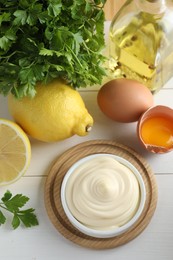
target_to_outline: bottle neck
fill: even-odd
[[[135,2],[139,9],[145,12],[152,14],[160,14],[164,13],[167,7],[166,5],[166,1],[164,0],[135,0]]]

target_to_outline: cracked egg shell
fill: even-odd
[[[101,87],[98,93],[97,97],[97,101],[99,106],[101,110],[105,115],[113,120],[118,122],[122,122],[126,123],[138,121],[138,120],[143,113],[153,105],[154,101],[153,96],[149,89],[145,86],[137,81],[128,79],[121,78],[123,79],[115,79],[108,82]]]

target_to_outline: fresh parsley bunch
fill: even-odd
[[[94,84],[101,83],[105,71],[102,66],[105,58],[101,52],[105,45],[104,38],[104,15],[103,8],[106,0],[13,0],[0,0],[0,93],[6,95],[11,91],[16,97],[31,96],[35,96],[35,85],[37,81],[42,81],[47,82],[54,78],[64,78],[67,82],[75,87],[83,87]]]

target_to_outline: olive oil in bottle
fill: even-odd
[[[173,75],[173,10],[167,6],[165,1],[161,0],[128,0],[113,19],[110,28],[110,35],[109,50],[110,54],[109,67],[113,78],[125,78],[134,79],[144,84],[154,93],[158,91]]]

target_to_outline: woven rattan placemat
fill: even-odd
[[[79,245],[90,248],[97,249],[104,249],[113,248],[119,246],[128,242],[136,237],[146,228],[150,221],[154,213],[157,203],[157,197],[158,197],[156,180],[155,177],[146,161],[137,153],[129,147],[125,146],[114,141],[104,140],[96,140],[84,142],[71,148],[57,158],[48,175],[45,186],[45,204],[48,215],[51,221],[57,230],[66,238]],[[137,168],[141,175],[144,181],[147,195],[145,206],[141,216],[131,229],[124,233],[116,237],[103,239],[95,238],[85,235],[72,226],[70,222],[69,222],[61,205],[60,192],[61,185],[63,178],[67,171],[75,162],[84,157],[96,153],[105,153],[112,154],[120,156],[124,158],[130,162]]]

